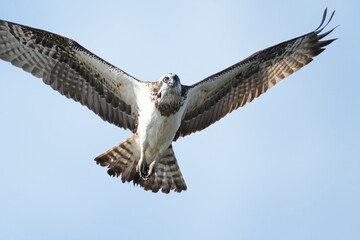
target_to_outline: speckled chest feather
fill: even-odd
[[[181,92],[177,92],[174,90],[170,90],[165,92],[160,90],[158,86],[153,86],[151,94],[151,101],[154,102],[155,106],[158,110],[162,116],[164,116],[169,117],[169,116],[178,112],[181,107],[183,103],[183,98]]]

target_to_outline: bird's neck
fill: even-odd
[[[181,97],[181,93],[179,93],[175,91],[163,91],[157,93],[155,99],[155,105],[156,107],[163,116],[167,116],[167,117],[178,112],[182,104]]]

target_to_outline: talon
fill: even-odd
[[[149,174],[148,167],[146,163],[144,162],[143,162],[140,167],[140,173],[139,171],[140,177],[144,180],[148,180],[148,178],[149,178],[151,174]]]
[[[144,180],[148,180],[149,176],[150,178],[151,173],[149,173],[149,169],[147,164],[146,161],[142,160],[140,160],[136,168],[136,170],[139,174],[142,179]]]
[[[144,180],[145,180],[145,181],[149,179],[150,175],[148,174],[145,175],[144,173],[140,173],[140,177]]]

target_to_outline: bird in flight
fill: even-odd
[[[234,110],[244,105],[265,92],[283,79],[312,61],[314,57],[321,53],[326,46],[337,39],[321,40],[335,29],[322,33],[324,29],[332,19],[334,11],[327,22],[327,10],[325,9],[320,26],[315,30],[309,33],[262,50],[239,62],[190,86],[181,84],[179,77],[172,73],[165,74],[156,82],[141,81],[102,59],[72,40],[50,32],[6,21],[0,20],[0,59],[7,61],[39,78],[63,95],[86,106],[104,120],[117,126],[132,131],[133,135],[113,148],[95,158],[96,163],[108,168],[108,175],[121,177],[122,182],[131,182],[153,192],[161,191],[168,194],[171,190],[179,192],[187,189],[171,144],[179,138],[204,129]]]

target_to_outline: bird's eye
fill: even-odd
[[[166,83],[169,81],[169,76],[168,78],[167,76],[163,78],[163,82]]]

